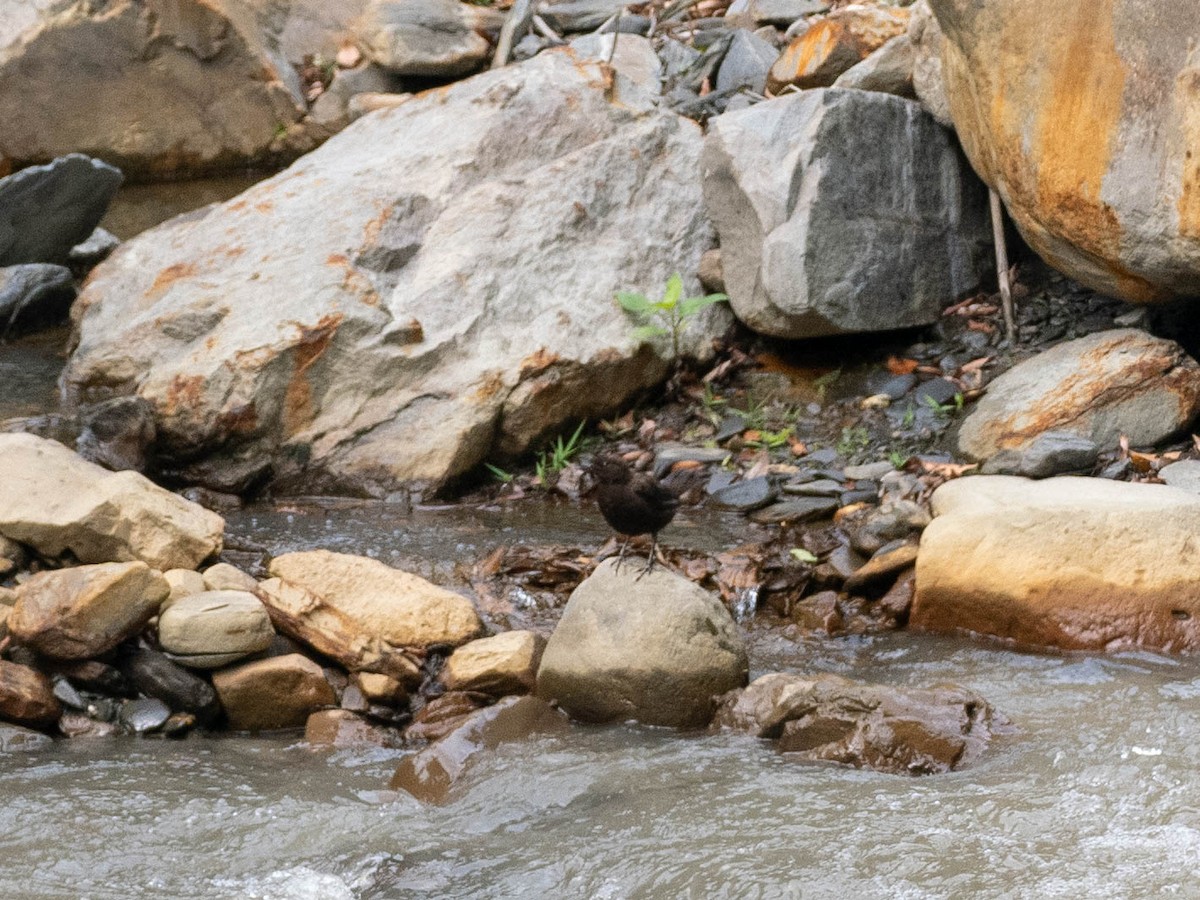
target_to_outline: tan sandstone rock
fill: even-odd
[[[772,67],[767,82],[767,89],[775,94],[788,84],[804,89],[830,86],[841,75],[892,39],[906,32],[910,12],[903,8],[865,6],[856,4],[831,14],[813,25],[792,40]]]
[[[141,629],[158,610],[171,589],[162,574],[140,561],[83,566],[40,572],[19,587],[17,600],[7,625],[14,640],[54,659],[86,659],[102,654]]]
[[[36,728],[47,728],[57,721],[61,713],[61,705],[55,696],[49,679],[40,672],[16,663],[0,660],[0,719]]]
[[[157,569],[192,568],[221,549],[224,522],[221,517],[156,485],[133,471],[112,472],[86,461],[58,442],[22,433],[0,434],[0,530],[0,534],[32,547],[44,556],[55,557],[69,551],[82,563],[121,562],[138,559]]]
[[[1117,650],[1135,647],[1172,652],[1200,650],[1200,582],[1195,575],[1200,556],[1200,496],[1172,487],[1063,476],[1036,482],[1011,476],[974,476],[947,482],[932,495],[935,518],[922,535],[916,570],[916,592],[909,625],[932,631],[991,636],[1022,645],[1078,650]]]
[[[298,653],[251,662],[214,673],[213,684],[232,729],[250,731],[271,730],[304,726],[310,714],[336,702],[335,695],[318,664]]]
[[[159,618],[158,631],[160,647],[181,663],[194,668],[214,668],[228,664],[252,653],[267,649],[275,634],[266,607],[253,593],[234,590],[204,592],[179,599],[162,612]]]
[[[253,593],[258,587],[258,582],[254,577],[230,564],[226,563],[217,563],[204,570],[202,578],[205,590],[212,591],[241,591]]]
[[[479,691],[499,695],[530,692],[535,689],[537,672],[546,640],[542,636],[530,631],[512,631],[470,642],[456,649],[447,660],[441,675],[442,682],[450,690]]]

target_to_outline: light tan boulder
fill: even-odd
[[[202,573],[189,569],[171,569],[162,573],[170,586],[170,592],[163,604],[164,609],[171,604],[184,597],[202,593],[207,589]]]
[[[253,593],[258,587],[258,582],[254,577],[232,565],[227,563],[217,563],[204,570],[202,578],[205,589],[209,591],[241,591]]]
[[[909,625],[931,631],[990,636],[1021,645],[1077,650],[1119,650],[1133,647],[1172,652],[1200,650],[1200,581],[1195,574],[1200,552],[1200,496],[1173,487],[1061,476],[1036,482],[1012,476],[973,476],[946,483],[932,495],[935,518],[922,535],[916,569],[916,590]]]
[[[47,728],[57,721],[62,711],[61,705],[55,696],[49,679],[43,674],[26,666],[0,659],[0,719],[35,728]]]
[[[537,672],[546,641],[542,636],[530,631],[512,631],[472,641],[456,649],[447,660],[441,675],[442,682],[450,690],[479,691],[496,695],[527,693],[535,690]]]
[[[17,600],[7,625],[14,640],[52,658],[68,660],[92,658],[109,650],[136,633],[155,615],[170,589],[163,575],[140,561],[82,566],[38,573],[19,587]]]
[[[213,673],[213,685],[232,729],[247,731],[272,730],[305,726],[310,715],[323,707],[335,705],[336,698],[319,665],[301,654],[290,654],[247,663]]]
[[[229,664],[250,654],[267,649],[275,634],[266,607],[255,595],[244,591],[224,590],[204,592],[179,599],[161,613],[158,623],[159,645],[179,663],[194,668],[215,668]]]
[[[575,719],[598,722],[632,719],[648,724],[681,727],[705,726],[711,717],[717,696],[746,683],[748,656],[730,614],[717,598],[681,576],[660,568],[641,577],[637,562],[616,570],[616,561],[609,559],[575,589],[543,653],[537,680],[537,695],[555,701]]]
[[[372,672],[355,672],[351,679],[352,683],[357,686],[366,700],[370,702],[393,706],[407,701],[408,692],[404,682],[391,676]]]
[[[1001,450],[1024,450],[1041,435],[1050,431],[1065,432],[1089,439],[1102,449],[1113,449],[1123,434],[1134,447],[1151,446],[1183,428],[1200,413],[1200,366],[1178,344],[1135,329],[1113,329],[1062,343],[1022,362],[995,379],[962,424],[957,441],[962,452],[975,459],[988,459]]]
[[[158,486],[140,474],[130,471],[112,472],[85,460],[58,442],[23,433],[0,433],[0,534],[31,547],[43,556],[56,557],[70,551],[82,564],[141,560],[156,569],[195,568],[199,563],[222,548],[223,518]]]
[[[941,28],[943,78],[956,131],[977,173],[997,190],[1026,242],[1051,265],[1097,291],[1141,304],[1200,295],[1200,175],[1195,152],[1200,143],[1200,85],[1196,49],[1200,0],[1116,0],[1100,3],[1084,0],[929,0]]]

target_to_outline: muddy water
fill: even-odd
[[[446,807],[429,808],[384,789],[403,750],[313,751],[295,735],[60,741],[46,751],[0,757],[0,896],[8,898],[420,898],[657,898],[1194,897],[1200,856],[1200,660],[1138,655],[1103,657],[1037,655],[905,633],[870,639],[793,642],[750,622],[753,670],[826,671],[887,683],[923,685],[953,680],[982,692],[1018,727],[970,771],[918,780],[791,763],[754,740],[731,736],[704,737],[629,726],[583,728],[499,750],[477,765]],[[230,518],[231,532],[277,552],[315,546],[364,553],[455,583],[463,567],[502,542],[593,546],[607,536],[594,515],[569,504],[525,503],[488,510],[457,511],[380,505],[296,503],[247,509]],[[0,346],[4,415],[44,412],[53,396],[54,342]],[[738,519],[700,514],[686,516],[664,533],[665,541],[714,549],[737,540]]]

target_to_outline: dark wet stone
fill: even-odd
[[[845,467],[843,474],[845,478],[857,482],[877,480],[895,469],[890,461],[879,461],[872,463]]]
[[[139,734],[155,730],[163,726],[171,715],[171,711],[165,703],[155,698],[147,697],[128,701],[122,705],[119,715],[121,724]]]
[[[68,254],[68,259],[73,265],[87,267],[94,266],[113,252],[121,244],[120,239],[102,227],[97,227],[87,239],[73,247]]]
[[[819,466],[828,465],[834,463],[838,460],[838,454],[835,448],[820,448],[809,453],[803,458],[802,462],[810,466]]]
[[[856,489],[847,491],[840,495],[840,502],[842,506],[849,506],[858,503],[875,503],[878,499],[878,489]]]
[[[805,497],[786,500],[755,511],[750,516],[751,520],[761,524],[776,524],[784,522],[805,522],[827,517],[837,510],[839,503],[838,498],[818,497]]]
[[[53,695],[66,706],[79,710],[86,709],[87,702],[64,676],[58,676],[53,681]]]
[[[917,387],[914,393],[914,399],[919,404],[927,406],[933,403],[943,405],[954,402],[954,397],[962,392],[960,387],[955,383],[944,378],[936,378],[929,381],[924,382]]]
[[[820,479],[811,481],[793,481],[783,485],[783,492],[790,494],[804,496],[840,496],[846,489],[842,483],[828,479]]]
[[[145,470],[150,449],[156,437],[153,404],[135,395],[113,399],[90,406],[80,413],[81,431],[75,447],[80,456],[114,471],[131,470],[141,472]]]
[[[86,691],[102,694],[133,697],[137,692],[120,670],[113,666],[96,660],[69,662],[56,662],[52,664],[54,672],[67,678],[74,687]]]
[[[214,689],[207,681],[193,674],[170,660],[163,654],[145,647],[139,647],[125,654],[120,661],[122,671],[141,693],[164,702],[173,710],[194,713],[202,724],[209,724],[219,716],[221,709]]]
[[[196,728],[197,722],[195,715],[188,713],[173,713],[163,725],[162,731],[167,737],[182,738]]]
[[[729,456],[729,451],[717,448],[692,447],[674,444],[668,444],[657,447],[653,470],[655,477],[660,478],[677,463],[684,461],[706,463],[721,462]]]
[[[847,545],[838,545],[827,557],[825,561],[840,578],[843,582],[850,577],[865,564],[866,560],[859,554]]]
[[[727,508],[742,511],[756,510],[771,502],[778,492],[765,475],[745,481],[739,482],[719,490],[712,495],[714,501]]]
[[[1021,454],[1019,474],[1033,478],[1044,478],[1063,473],[1089,470],[1094,466],[1099,454],[1099,446],[1089,438],[1063,431],[1050,431],[1039,435]]]
[[[70,270],[58,265],[44,264],[25,264],[0,269],[0,336],[23,330],[28,330],[38,324],[46,325],[64,319],[75,296],[74,280]]]
[[[1007,449],[997,453],[984,462],[980,469],[980,473],[986,475],[1016,475],[1020,473],[1022,455],[1020,451]]]
[[[882,383],[874,393],[887,395],[893,401],[901,399],[913,389],[917,383],[917,377],[910,373],[893,376]]]
[[[870,585],[887,580],[898,572],[914,564],[917,556],[917,544],[912,542],[897,541],[887,544],[874,554],[869,561],[846,580],[845,589],[849,592],[858,592]]]
[[[717,429],[714,439],[717,443],[721,443],[733,437],[742,433],[746,428],[746,424],[743,418],[737,415],[727,415],[721,421]]]
[[[1131,468],[1131,462],[1127,459],[1117,460],[1109,464],[1098,473],[1098,477],[1109,479],[1118,479],[1125,475]]]
[[[734,483],[737,477],[736,472],[726,469],[717,469],[713,471],[705,488],[706,493],[711,495],[729,486]]]

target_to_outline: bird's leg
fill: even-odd
[[[651,547],[646,567],[642,571],[635,580],[639,580],[653,569],[656,560],[657,542],[657,537],[656,533],[652,533]]]
[[[621,563],[626,552],[630,538],[629,536],[625,536],[618,554],[616,564],[614,567],[614,573],[619,573]]]

